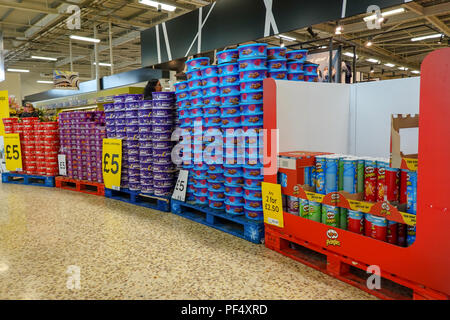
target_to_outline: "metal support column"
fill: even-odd
[[[96,43],[94,44],[95,68],[95,76],[97,88],[97,92],[100,91],[100,87],[99,70],[99,59],[98,44]],[[94,38],[97,39],[97,26],[98,25],[94,24]]]
[[[110,63],[111,65],[110,70],[110,74],[113,75],[114,73],[114,67],[113,54],[112,37],[112,24],[110,20],[109,25],[109,43],[110,59]]]
[[[72,42],[70,37],[69,40],[69,45],[70,61],[70,71],[73,72],[73,62],[72,47]]]

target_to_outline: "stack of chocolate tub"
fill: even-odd
[[[114,122],[107,122],[107,127],[108,137],[122,139],[122,157],[121,180],[121,188],[128,188],[129,186],[128,178],[129,170],[128,157],[127,130],[126,106],[125,103],[125,95],[118,95],[114,97]],[[113,129],[110,128],[113,127]]]
[[[173,190],[175,184],[176,172],[176,168],[172,160],[172,153],[173,143],[171,139],[175,126],[175,97],[174,92],[154,92],[152,93],[153,103],[152,118],[153,160],[152,166],[153,174],[153,182],[154,194],[157,196],[170,196]]]
[[[153,174],[152,167],[153,157],[152,124],[152,120],[153,100],[143,100],[140,107],[138,112],[139,120],[139,148],[140,170],[140,188],[141,192],[149,194],[154,194],[153,181]]]
[[[128,189],[131,191],[140,191],[141,188],[140,181],[141,166],[140,161],[140,150],[139,145],[140,141],[139,126],[139,110],[143,98],[143,94],[126,94],[124,100],[125,106],[126,128],[126,139],[123,140],[123,145],[127,152],[127,157],[123,156],[123,163],[128,164]],[[117,125],[116,130],[117,132]]]

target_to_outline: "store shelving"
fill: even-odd
[[[448,73],[448,62],[450,58],[450,48],[434,51],[423,62],[421,71],[420,94],[419,149],[418,165],[417,234],[414,244],[406,248],[393,245],[341,229],[329,226],[284,212],[284,227],[280,228],[269,224],[265,225],[266,232],[265,243],[267,247],[326,273],[381,298],[444,299],[450,299],[450,285],[448,245],[450,238],[447,229],[450,222],[450,217],[446,212],[450,205],[448,196],[450,189],[448,182],[450,178],[450,172],[444,163],[450,156],[450,147],[442,142],[450,140],[448,104],[450,97]],[[410,294],[404,295],[388,290],[369,289],[362,278],[351,275],[353,269],[367,270],[367,266],[378,266],[382,277],[404,287],[409,288]],[[277,99],[277,83],[271,79],[266,79],[264,83],[264,126],[266,130],[277,129],[277,101],[285,101],[283,96]],[[265,175],[265,182],[277,183],[277,175],[271,172]],[[270,155],[273,150],[277,150],[277,144],[266,144],[266,154]],[[265,155],[265,171],[269,172],[270,158]],[[303,247],[303,253],[296,251],[290,243]],[[326,258],[318,262],[313,259],[318,253]]]

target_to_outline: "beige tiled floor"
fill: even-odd
[[[50,188],[4,184],[0,184],[0,299],[375,299],[362,291],[292,260],[266,248],[169,213],[163,213],[105,198]],[[71,290],[67,288],[69,266],[80,267],[80,288]]]

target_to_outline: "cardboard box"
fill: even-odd
[[[413,115],[391,115],[391,132],[390,155],[390,166],[394,168],[407,169],[407,170],[416,171],[418,162],[418,154],[403,154],[400,149],[400,129],[413,128],[419,128],[419,114]]]
[[[297,185],[303,186],[304,184],[305,172],[304,168],[306,167],[315,166],[315,156],[328,154],[332,153],[320,152],[296,151],[290,152],[283,152],[279,153],[278,160],[278,171],[285,174],[285,180],[281,184],[282,193],[286,195],[290,195],[292,196],[296,195]]]

